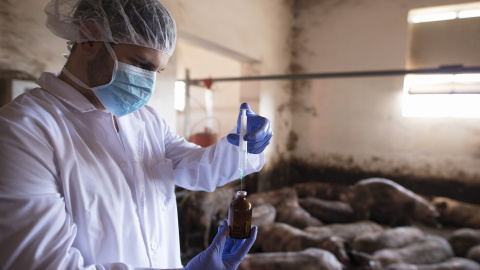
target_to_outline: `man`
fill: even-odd
[[[187,189],[212,191],[216,188],[238,178],[238,135],[230,134],[211,147],[203,148],[187,142],[180,136],[172,132],[162,119],[146,104],[153,93],[156,74],[165,68],[174,49],[176,37],[175,22],[166,9],[156,0],[52,0],[45,9],[48,16],[47,26],[52,32],[74,44],[68,60],[60,74],[44,73],[37,82],[40,87],[25,94],[0,109],[0,264],[3,269],[159,269],[181,268],[177,214],[174,186],[178,185]],[[184,269],[236,269],[256,238],[257,228],[252,228],[252,236],[245,240],[227,239],[228,227],[225,220],[210,247],[192,260]],[[247,173],[259,171],[264,162],[262,153],[272,136],[269,120],[248,111],[247,139],[249,156]],[[246,103],[241,107],[249,109]]]

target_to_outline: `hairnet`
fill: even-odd
[[[98,41],[137,45],[158,50],[169,55],[173,53],[176,41],[176,26],[174,20],[166,8],[157,0],[52,0],[45,8],[47,19],[46,25],[55,35],[73,42]]]

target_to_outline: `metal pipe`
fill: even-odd
[[[190,83],[193,85],[199,85],[204,81],[209,80],[212,82],[239,81],[271,80],[286,80],[309,79],[320,79],[337,78],[360,77],[383,76],[398,76],[410,74],[449,74],[472,73],[480,73],[480,67],[447,66],[438,68],[432,69],[395,70],[375,71],[342,72],[330,73],[297,74],[287,75],[254,76],[244,77],[207,78],[203,79],[190,79]]]
[[[192,82],[190,79],[190,74],[189,69],[186,69],[185,74],[186,74],[185,87],[185,110],[184,108],[185,116],[185,123],[184,129],[185,139],[189,141],[190,133],[190,84],[191,86]]]

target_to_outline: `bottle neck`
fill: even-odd
[[[246,191],[237,191],[237,196],[240,197],[246,197],[247,193]]]

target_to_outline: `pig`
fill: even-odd
[[[349,258],[349,263],[347,264],[347,268],[349,269],[362,270],[383,270],[383,268],[378,260],[375,259],[369,254],[352,249],[347,243],[346,246],[345,244],[347,254]]]
[[[349,244],[343,238],[336,236],[331,236],[327,238],[322,240],[320,246],[322,249],[330,251],[342,264],[346,265],[350,265],[350,258],[348,254],[347,253],[346,246]]]
[[[307,270],[316,270],[320,269],[325,270],[343,270],[343,265],[337,260],[333,254],[325,250],[314,248],[309,248],[301,251],[289,252],[257,253],[258,254],[247,254],[237,269],[240,270],[300,270],[298,269]]]
[[[386,267],[386,270],[480,270],[480,265],[472,260],[457,257],[453,257],[443,262],[432,264],[427,264],[419,265],[404,263],[393,264]]]
[[[252,249],[256,249],[265,252],[299,251],[311,247],[321,248],[323,239],[324,240],[329,237],[317,237],[305,232],[300,229],[284,223],[274,223],[262,226],[259,226],[257,238]]]
[[[250,195],[247,199],[251,202],[253,207],[266,203],[273,205],[276,209],[276,222],[286,223],[296,227],[302,229],[308,226],[320,226],[324,224],[316,218],[311,216],[308,212],[299,205],[297,195],[295,189],[290,187],[286,187],[281,189],[260,193]]]
[[[373,257],[379,261],[384,267],[391,264],[398,263],[421,264],[432,264],[444,261],[454,256],[453,252],[447,240],[439,236],[429,235],[424,239],[400,248],[388,248],[377,251],[373,253]]]
[[[435,207],[425,199],[391,180],[382,178],[370,178],[357,182],[352,188],[349,197],[350,204],[358,220],[370,219],[377,222],[394,227],[410,225],[413,220],[421,222],[428,226],[439,227],[440,225],[437,219],[439,214]]]
[[[470,248],[480,244],[480,230],[473,229],[467,228],[463,228],[454,231],[450,237],[449,241],[456,256],[465,257]]]
[[[372,232],[363,233],[355,237],[353,244],[353,249],[371,254],[376,251],[381,249],[388,248],[399,248],[420,240],[422,240],[426,237],[425,233],[421,230],[415,227],[396,227],[384,231]]]
[[[343,223],[354,222],[355,218],[353,211],[350,205],[347,203],[339,201],[328,201],[313,197],[306,197],[308,198],[299,199],[298,201],[301,207],[303,208],[308,212],[314,217],[325,223]]]
[[[259,227],[259,230],[256,241],[251,249],[252,252],[276,252],[299,251],[310,247],[323,249],[332,252],[340,262],[348,262],[349,259],[344,248],[344,240],[339,237],[328,235],[321,237],[310,234],[290,225],[283,223],[273,223],[271,224]]]
[[[432,203],[438,210],[440,214],[439,220],[442,224],[454,226],[462,228],[467,228],[480,229],[480,206],[463,202],[457,201],[449,198],[443,197],[433,197]]]
[[[299,198],[315,197],[320,199],[332,201],[339,201],[348,202],[348,198],[349,188],[347,185],[336,183],[311,182],[310,182],[305,183],[300,183],[293,185],[296,191]]]
[[[466,258],[470,259],[471,260],[478,262],[476,263],[480,262],[480,245],[476,245],[469,249],[469,251],[467,253]]]
[[[292,201],[287,201],[280,205],[276,207],[277,212],[276,221],[279,222],[283,222],[289,224],[298,228],[302,229],[309,226],[320,226],[324,224],[316,218],[312,216],[304,209],[300,206],[297,200],[290,200]]]
[[[249,195],[248,197],[253,206],[262,204],[269,203],[276,207],[284,203],[285,201],[298,200],[297,194],[294,188],[289,187],[285,187],[280,189],[257,193]]]
[[[252,209],[252,225],[260,226],[273,223],[275,221],[276,215],[276,210],[274,206],[270,204],[266,203],[263,204],[259,205],[258,205],[253,208]]]
[[[352,242],[354,238],[358,235],[362,233],[369,232],[380,232],[385,230],[382,226],[372,221],[365,220],[351,223],[341,224],[330,224],[319,227],[308,227],[303,230],[306,232],[315,235],[322,238],[326,238],[330,236],[337,236],[343,238],[345,241]]]
[[[181,244],[181,249],[184,253],[189,247],[189,240],[195,231],[200,231],[202,239],[202,246],[205,250],[209,245],[212,222],[220,221],[227,218],[229,206],[235,195],[234,188],[229,186],[225,186],[223,187],[218,187],[214,192],[194,191],[190,192],[182,198],[178,207],[179,221],[179,228]],[[216,233],[216,226],[214,226],[214,233]]]

